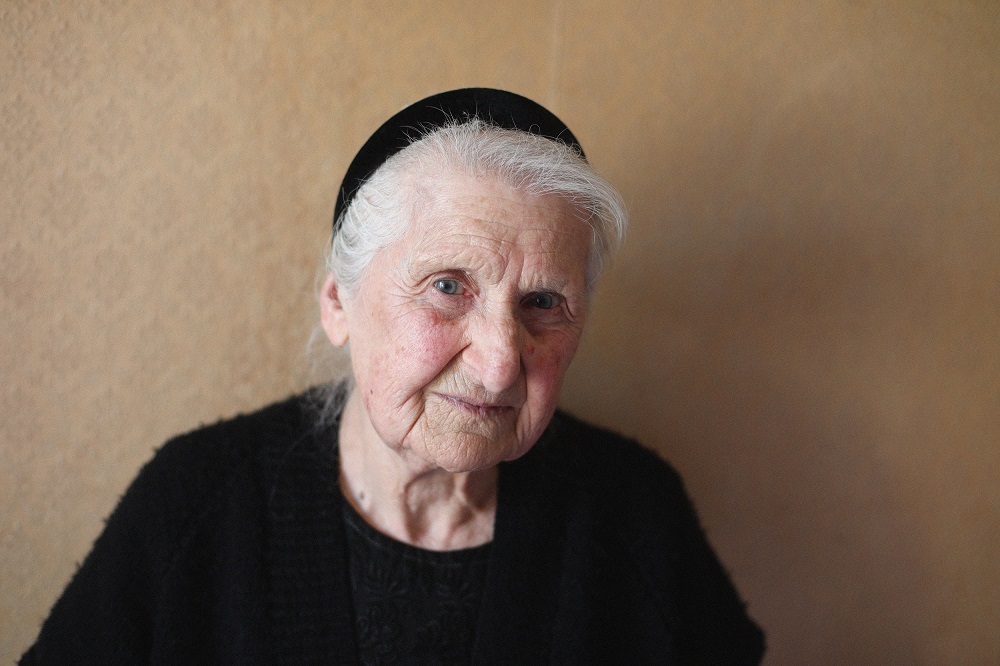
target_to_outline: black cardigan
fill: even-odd
[[[336,428],[316,431],[306,402],[298,396],[251,414],[206,427],[168,442],[143,469],[107,522],[106,528],[45,622],[35,645],[22,657],[22,664],[357,663],[336,457]],[[633,442],[558,413],[537,446],[519,460],[501,465],[495,533],[474,645],[474,663],[611,663],[756,664],[764,653],[763,634],[747,616],[738,595],[704,537],[678,476],[666,463]]]

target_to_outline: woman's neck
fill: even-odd
[[[353,391],[344,406],[339,429],[340,485],[346,499],[369,524],[386,535],[408,544],[431,550],[454,550],[482,545],[492,540],[497,494],[497,468],[467,472],[452,473],[427,463],[407,450],[396,450],[382,442],[371,425],[361,399]]]

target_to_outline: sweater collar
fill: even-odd
[[[566,514],[565,495],[552,485],[559,483],[559,474],[550,474],[541,441],[533,450],[517,461],[502,464],[500,468],[498,505],[492,549],[477,627],[477,635],[473,653],[473,663],[542,663],[550,660],[555,618],[558,608],[560,574],[566,536]]]
[[[316,428],[305,398],[300,405],[296,436],[269,448],[270,458],[265,462],[268,499],[267,567],[269,579],[269,615],[275,653],[271,655],[275,663],[315,663],[356,664],[358,654],[354,630],[345,535],[341,514],[342,497],[338,485],[338,462],[336,452],[337,419],[323,428]]]

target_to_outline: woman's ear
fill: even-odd
[[[343,346],[349,338],[349,326],[337,284],[332,273],[329,273],[325,280],[319,296],[321,315],[321,324],[330,342],[337,347]]]

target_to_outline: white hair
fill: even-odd
[[[553,195],[564,199],[580,212],[591,227],[592,237],[587,270],[588,289],[592,289],[604,267],[620,246],[627,226],[627,217],[621,197],[609,183],[595,172],[577,151],[563,143],[521,131],[499,128],[474,117],[466,122],[453,122],[422,135],[409,146],[387,160],[358,190],[354,198],[341,215],[327,255],[326,268],[332,273],[339,288],[355,294],[365,270],[376,252],[402,237],[407,229],[412,213],[411,188],[404,187],[404,178],[415,173],[439,173],[450,170],[476,177],[492,177],[516,189],[538,195]]]

